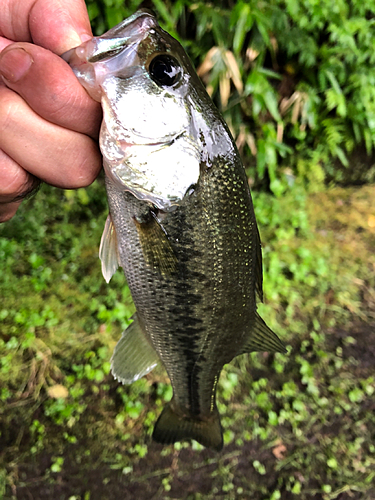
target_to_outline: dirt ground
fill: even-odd
[[[232,469],[234,492],[246,483],[262,481],[264,491],[272,492],[278,485],[278,475],[267,474],[260,476],[251,465],[255,457],[270,470],[274,470],[277,460],[270,448],[265,450],[258,441],[250,441],[239,447],[234,444],[227,446],[219,455],[207,449],[198,454],[191,447],[163,456],[163,446],[150,442],[147,455],[136,463],[131,474],[125,474],[120,470],[113,470],[110,465],[92,456],[87,457],[86,463],[82,461],[82,447],[92,445],[89,435],[80,443],[66,446],[63,472],[46,479],[46,471],[51,465],[51,453],[38,453],[32,462],[19,464],[17,485],[13,490],[13,498],[20,500],[105,500],[120,499],[155,500],[167,498],[174,499],[235,498],[244,499],[249,497],[228,492],[216,491],[215,470],[228,468]],[[332,349],[343,345],[342,339],[349,335],[356,338],[357,344],[343,346],[343,359],[353,358],[358,361],[355,375],[365,377],[372,375],[375,356],[375,321],[371,323],[359,322],[350,326],[348,330],[342,328],[331,331],[330,341]],[[339,500],[370,500],[375,498],[375,487],[365,497],[361,493],[343,492],[336,497]],[[375,412],[375,399],[369,399],[365,404],[367,411]],[[285,490],[282,495],[282,500],[294,499],[299,497]],[[163,482],[164,478],[168,478],[170,488],[167,495]],[[4,500],[12,499],[12,492],[9,488]],[[315,500],[323,498],[319,493],[308,497]],[[256,497],[266,499],[267,495]]]

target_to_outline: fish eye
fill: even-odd
[[[177,59],[172,56],[165,54],[159,54],[153,58],[149,64],[148,70],[151,77],[154,82],[161,86],[165,86],[170,87],[180,80],[182,72],[182,69]]]

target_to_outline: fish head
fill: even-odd
[[[151,203],[163,211],[173,210],[198,181],[203,148],[207,145],[196,125],[201,118],[202,97],[212,104],[182,46],[159,26],[153,14],[145,9],[139,11],[103,35],[90,40],[64,54],[63,58],[70,64],[77,77],[93,99],[101,102],[103,110],[103,121],[100,136],[100,145],[104,160],[105,172],[117,186],[134,194],[137,198]],[[204,120],[206,129],[210,127],[209,120]]]

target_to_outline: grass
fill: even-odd
[[[156,371],[129,387],[118,385],[108,372],[111,352],[134,310],[124,277],[118,271],[108,286],[102,278],[97,253],[106,214],[106,201],[102,180],[87,189],[65,192],[44,186],[38,196],[24,204],[16,218],[0,227],[1,293],[0,322],[0,498],[17,499],[27,498],[84,500],[121,498],[256,499],[368,499],[375,496],[374,328],[375,322],[375,210],[374,185],[357,188],[336,188],[309,194],[296,185],[281,198],[255,192],[254,201],[263,242],[265,303],[260,306],[262,315],[288,345],[288,355],[257,353],[240,357],[224,369],[219,386],[219,409],[223,417],[225,449],[219,454],[187,442],[165,447],[149,441],[153,426],[165,402],[171,398],[171,390],[163,370]]]

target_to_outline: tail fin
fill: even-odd
[[[219,452],[223,446],[223,437],[219,414],[216,408],[211,418],[207,420],[198,420],[180,416],[175,412],[170,403],[164,409],[155,425],[152,438],[158,443],[169,444],[185,439],[194,439],[205,447],[212,448]]]

